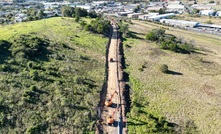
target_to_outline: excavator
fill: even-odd
[[[106,120],[107,121],[107,125],[113,125],[113,124],[115,120],[114,119],[114,115],[117,109],[118,111],[118,108],[117,108],[116,108],[111,115],[108,116]]]
[[[109,107],[109,105],[110,107],[113,102],[112,101],[113,96],[114,98],[115,93],[118,94],[117,91],[115,91],[108,100],[105,101],[105,106]]]

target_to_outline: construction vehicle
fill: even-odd
[[[108,100],[105,101],[105,106],[109,106],[108,107],[112,105],[110,104],[114,103],[112,101],[113,96],[114,98],[115,93],[118,94],[117,91],[115,91]]]
[[[113,125],[113,124],[115,120],[114,119],[114,115],[117,109],[118,111],[118,109],[117,107],[113,112],[112,114],[107,117],[107,125]]]
[[[113,58],[110,58],[110,62],[114,62]]]

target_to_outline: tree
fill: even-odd
[[[72,16],[75,12],[74,13],[74,8],[69,6],[64,6],[64,8],[63,6],[61,10],[62,12],[62,16],[65,17],[72,17]]]
[[[79,16],[75,16],[75,22],[79,22],[80,18]]]
[[[27,10],[27,16],[36,16],[37,14],[37,9],[35,8],[31,8]]]
[[[37,15],[39,19],[41,19],[47,15],[42,11],[44,10],[40,10],[38,14]]]
[[[121,24],[120,29],[119,31],[122,32],[124,37],[127,37],[127,35],[129,31],[129,25],[127,24]]]
[[[90,11],[89,13],[88,11],[88,16],[92,18],[96,18],[97,17],[97,13],[94,11]]]
[[[86,9],[82,9],[82,8],[77,7],[74,9],[75,15],[75,16],[82,17],[86,17],[87,15],[88,14]]]
[[[33,21],[35,19],[31,16],[29,16],[28,19],[28,21]]]
[[[159,14],[165,14],[166,13],[165,9],[161,8],[160,7]]]
[[[136,8],[135,7],[133,11],[136,13],[137,12],[140,10],[140,6],[138,4]]]
[[[165,30],[163,29],[154,29],[146,35],[146,39],[149,40],[153,41],[157,41],[161,38],[160,37],[164,36],[165,32]]]

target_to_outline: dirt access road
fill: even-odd
[[[107,92],[105,100],[108,100],[115,91],[118,93],[114,95],[112,99],[112,104],[110,107],[104,106],[103,109],[101,116],[102,119],[104,123],[103,124],[103,132],[106,134],[122,134],[124,130],[122,120],[123,116],[121,110],[122,110],[121,103],[122,92],[120,87],[119,76],[119,71],[118,67],[120,63],[121,64],[119,60],[118,61],[119,51],[119,45],[120,40],[118,36],[118,32],[116,28],[115,29],[113,25],[113,30],[109,48],[109,52],[107,57],[108,59],[108,77],[107,88]],[[106,120],[109,115],[113,115],[114,120],[115,120],[113,124],[112,125],[108,125]],[[111,57],[113,60],[113,62],[110,61]],[[116,110],[115,114],[112,113]]]

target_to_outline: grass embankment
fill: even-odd
[[[197,14],[180,14],[182,15],[177,15],[174,17],[180,20],[195,21],[195,22],[204,23],[210,23],[208,24],[213,23],[211,24],[221,25],[221,18],[219,17],[204,16],[201,16]]]
[[[221,95],[220,85],[221,75],[221,61],[219,52],[221,51],[221,42],[220,37],[176,29],[146,22],[134,21],[134,24],[130,25],[130,29],[132,32],[132,36],[124,41],[124,45],[126,61],[128,65],[127,70],[129,74],[132,94],[132,108],[129,117],[129,133],[147,133],[151,125],[158,122],[148,117],[151,115],[158,117],[164,116],[168,122],[176,124],[175,131],[178,131],[182,133],[201,133],[205,134],[212,133],[220,133],[221,117],[220,113],[221,105],[220,107]],[[197,49],[195,53],[187,54],[182,54],[176,53],[166,50],[162,50],[153,42],[145,41],[144,39],[146,34],[154,28],[158,28],[159,27],[167,28],[166,33],[175,35],[177,37],[181,38],[187,42],[192,41]],[[169,65],[170,74],[165,74],[160,71],[160,67],[164,64]],[[165,133],[160,131],[155,133]]]
[[[0,109],[0,133],[84,133],[88,133],[93,130],[93,125],[96,119],[96,106],[99,100],[99,94],[103,81],[104,74],[105,48],[108,38],[87,32],[81,29],[80,25],[71,18],[62,18],[58,17],[49,19],[23,23],[1,27],[0,32],[0,40],[4,39],[12,44],[2,44],[0,56]]]

